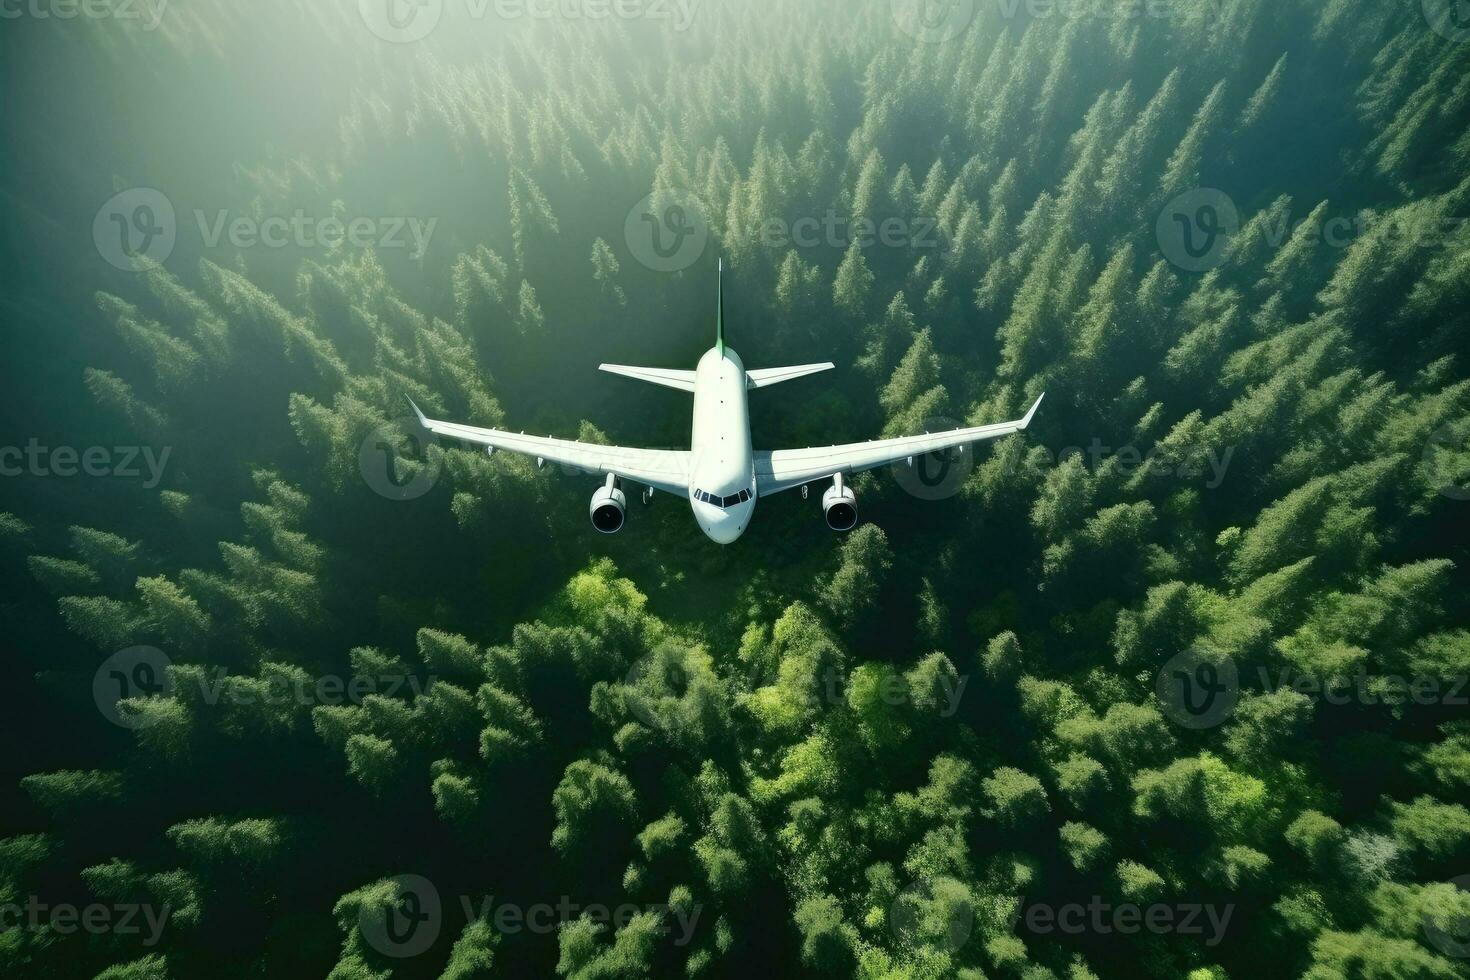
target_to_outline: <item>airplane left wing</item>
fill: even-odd
[[[1027,428],[1042,401],[1043,392],[1022,419],[937,433],[813,448],[759,452],[755,454],[755,472],[759,494],[768,495],[841,473],[851,475],[921,455],[1009,435]]]
[[[688,490],[691,452],[620,447],[515,433],[430,419],[410,400],[420,425],[436,434],[501,450],[518,453],[594,475],[614,474],[618,477],[678,495],[685,494]]]

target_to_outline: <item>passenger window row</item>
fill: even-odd
[[[724,508],[731,507],[738,503],[743,503],[752,498],[749,489],[742,489],[736,494],[723,497],[711,494],[705,491],[696,489],[694,495],[697,500]]]

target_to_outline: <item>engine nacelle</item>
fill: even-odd
[[[840,473],[834,477],[834,484],[823,493],[822,505],[827,525],[834,531],[844,532],[852,529],[858,521],[857,503],[855,494],[844,482]]]
[[[589,507],[589,516],[594,527],[598,532],[609,534],[616,533],[624,526],[626,507],[626,497],[623,491],[616,486],[615,479],[610,475],[605,485],[597,489],[592,496]]]

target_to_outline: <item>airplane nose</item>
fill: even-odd
[[[701,503],[695,503],[696,513],[700,527],[709,538],[719,544],[730,544],[737,540],[744,532],[748,511],[746,507],[724,509]]]
[[[706,527],[706,534],[714,541],[723,545],[733,543],[741,536],[744,530],[734,523],[729,521]]]

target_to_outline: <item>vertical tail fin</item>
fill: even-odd
[[[718,261],[717,272],[717,327],[716,348],[723,356],[725,345],[723,326],[723,291],[722,284],[723,262],[722,256]]]

